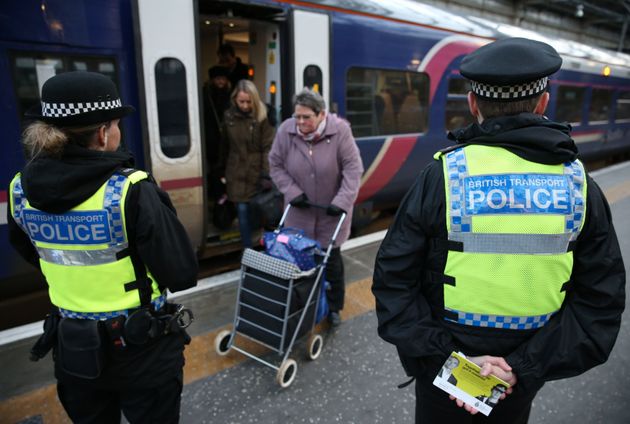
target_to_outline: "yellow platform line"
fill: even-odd
[[[71,423],[57,398],[56,385],[52,384],[45,387],[0,402],[0,423],[16,423],[30,417],[41,415],[44,423],[49,424],[64,423]],[[201,335],[195,336],[185,350],[186,364],[184,370],[184,379],[186,384],[208,377],[242,362],[247,359],[244,355],[232,351],[227,356],[219,356],[214,349],[214,339],[219,332],[231,328],[230,324]],[[375,306],[375,301],[370,291],[371,283],[371,278],[348,284],[346,291],[346,297],[344,309],[341,314],[344,321],[373,310]],[[238,338],[238,345],[257,355],[265,355],[265,348],[244,338]],[[324,324],[315,329],[321,333],[326,329]]]
[[[605,190],[605,195],[608,201],[611,205],[630,196],[630,182],[623,182]]]

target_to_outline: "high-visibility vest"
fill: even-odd
[[[435,158],[443,157],[446,198],[446,217],[449,250],[443,277],[445,319],[465,325],[522,330],[542,327],[562,305],[573,268],[573,247],[584,223],[587,187],[583,164],[578,160],[557,165],[546,165],[525,160],[503,148],[478,145],[470,145],[449,151],[436,153]]]
[[[41,211],[31,206],[23,192],[20,172],[12,179],[10,186],[10,204],[12,217],[28,236],[38,252],[41,269],[49,286],[49,295],[52,303],[62,310],[76,312],[79,318],[104,319],[118,315],[123,311],[140,306],[140,295],[134,284],[137,278],[129,251],[124,211],[126,195],[130,186],[148,177],[147,172],[124,169],[113,174],[91,197],[67,212],[56,214]],[[152,304],[163,297],[155,280],[145,266],[146,275],[151,281],[151,294]]]

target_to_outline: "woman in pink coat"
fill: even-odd
[[[323,246],[327,246],[342,213],[346,212],[347,216],[332,250],[327,269],[326,278],[332,286],[327,295],[330,311],[328,318],[333,327],[341,323],[339,312],[343,307],[345,291],[344,270],[340,247],[348,238],[352,219],[353,205],[358,193],[363,167],[358,148],[348,123],[334,115],[326,112],[324,99],[315,92],[304,90],[295,97],[293,117],[283,122],[278,130],[269,154],[270,176],[284,196],[285,204],[290,203],[292,208],[285,222],[285,226],[303,229],[308,237],[314,238]],[[308,202],[327,206],[326,210],[309,206]]]

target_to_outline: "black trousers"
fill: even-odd
[[[121,419],[121,410],[130,424],[143,423],[150,424],[155,423],[174,424],[179,422],[181,393],[183,385],[183,374],[153,387],[146,387],[122,388],[116,390],[58,382],[57,390],[60,401],[74,424],[101,424],[119,423]]]
[[[73,423],[86,424],[97,424],[120,423],[121,411],[131,424],[160,423],[170,424],[179,422],[180,404],[183,385],[184,347],[191,340],[185,332],[169,334],[141,345],[128,344],[123,348],[117,347],[103,337],[105,362],[100,376],[95,379],[85,379],[69,374],[63,369],[58,352],[61,347],[56,347],[53,352],[55,360],[55,375],[57,379],[57,390],[59,399]]]
[[[498,404],[487,417],[480,413],[472,415],[463,408],[458,407],[454,401],[450,399],[448,394],[435,386],[429,381],[418,379],[416,383],[416,424],[450,423],[465,424],[485,423],[502,424],[527,424],[533,400],[540,387],[535,390],[526,392],[522,390],[518,384],[514,386],[514,391]]]
[[[330,290],[327,290],[327,298],[330,311],[337,312],[343,309],[345,294],[345,285],[344,266],[342,256],[339,247],[335,247],[331,251],[326,270],[326,279],[330,284]]]

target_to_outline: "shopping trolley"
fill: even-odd
[[[283,388],[290,386],[297,375],[297,362],[289,357],[296,340],[310,334],[307,344],[307,357],[311,360],[317,359],[321,353],[323,345],[323,336],[314,333],[315,318],[319,304],[324,272],[335,240],[346,217],[344,212],[340,217],[338,223],[325,252],[319,252],[316,256],[316,265],[312,269],[302,270],[295,264],[252,249],[245,249],[241,262],[241,271],[232,330],[221,331],[215,338],[215,350],[220,355],[226,355],[230,350],[234,350],[276,370],[276,382]],[[236,334],[241,335],[278,353],[282,358],[281,363],[277,366],[236,344]],[[281,231],[291,206],[287,205],[279,224],[276,233]],[[325,208],[325,206],[309,203],[310,207]]]

